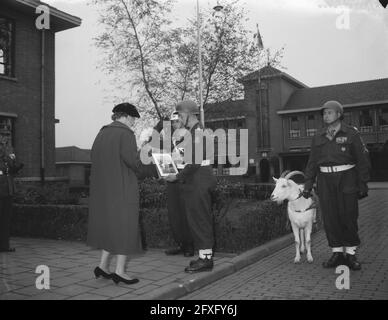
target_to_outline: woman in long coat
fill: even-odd
[[[112,118],[114,122],[102,128],[94,141],[91,154],[92,165],[91,174],[88,231],[87,244],[92,247],[102,249],[101,263],[94,271],[97,278],[101,275],[105,278],[112,279],[117,283],[121,281],[128,284],[136,283],[139,279],[132,279],[124,273],[127,256],[142,254],[141,240],[139,226],[139,193],[138,180],[136,174],[140,164],[137,154],[137,148],[135,136],[132,129],[135,119],[141,117],[133,105],[126,103],[114,107]],[[112,254],[117,256],[117,263],[115,273],[109,274],[108,258]]]

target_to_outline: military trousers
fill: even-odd
[[[173,237],[176,243],[183,247],[184,249],[191,250],[193,247],[193,240],[189,226],[182,197],[179,183],[175,182],[176,183],[167,183],[167,201],[168,217]]]
[[[358,203],[358,196],[357,173],[355,169],[331,173],[318,173],[317,185],[324,227],[329,245],[331,247],[351,247],[360,245],[360,239],[358,235],[358,218],[359,214]]]
[[[214,238],[214,231],[212,209],[212,191],[215,187],[216,181],[209,168],[205,167],[200,167],[194,177],[187,182],[180,185],[181,193],[190,230],[194,241],[194,245],[196,249],[213,249],[215,243]]]
[[[11,229],[12,204],[12,197],[1,197],[0,200],[0,250],[8,250],[10,245],[9,241]]]

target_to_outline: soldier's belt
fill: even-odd
[[[201,166],[209,166],[211,164],[210,161],[211,160],[203,160],[201,164]]]
[[[330,166],[322,166],[320,167],[320,171],[324,173],[329,173],[345,171],[351,169],[355,167],[355,166],[353,163],[352,165],[348,165]]]

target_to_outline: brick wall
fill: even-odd
[[[38,177],[40,173],[40,126],[41,92],[41,32],[35,28],[35,17],[12,11],[0,4],[0,14],[15,19],[15,79],[0,77],[0,112],[4,112],[17,114],[14,126],[15,140],[15,150],[20,161],[26,165],[20,175],[28,177]],[[46,176],[55,176],[55,76],[54,72],[55,62],[55,33],[46,29],[46,45],[45,52],[46,56],[45,91],[46,106],[45,111],[45,158]]]

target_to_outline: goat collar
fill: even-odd
[[[295,201],[301,198],[303,195],[302,191],[301,190],[297,198],[293,200],[288,200],[291,202]]]
[[[312,209],[317,208],[317,207],[314,201],[313,200],[311,204],[307,209],[303,210],[295,210],[295,212],[299,213],[308,211],[308,210]],[[293,200],[289,200],[289,202],[291,202],[295,201],[299,199],[303,196],[303,192],[301,190],[300,193],[297,198]]]
[[[313,202],[312,203],[307,209],[303,210],[295,210],[295,212],[299,213],[308,211],[308,210],[317,208],[316,204]]]

